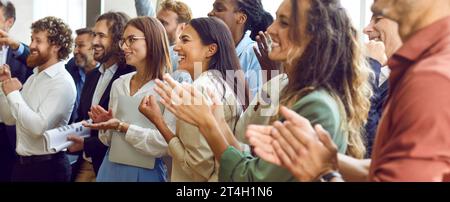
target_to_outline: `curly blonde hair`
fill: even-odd
[[[73,38],[72,37],[72,31],[68,25],[64,23],[62,19],[53,16],[49,16],[39,20],[33,23],[31,27],[33,33],[40,32],[47,32],[48,41],[51,45],[55,45],[60,47],[58,54],[58,59],[61,60],[67,59],[69,55],[72,51]]]

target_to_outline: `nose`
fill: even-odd
[[[126,51],[130,49],[129,48],[127,44],[127,43],[120,41],[119,44],[119,46],[122,51]]]
[[[98,45],[99,45],[99,38],[101,38],[97,35],[93,37],[92,44],[93,46]]]
[[[274,35],[275,35],[274,27],[275,25],[274,26],[275,22],[273,22],[267,29],[267,33],[272,37]]]
[[[176,42],[175,46],[174,46],[173,50],[178,53],[181,51],[181,46],[180,42]]]
[[[368,35],[372,32],[374,31],[374,26],[372,22],[364,28],[363,31],[364,34]]]
[[[74,50],[74,54],[78,54],[79,52],[79,47],[77,46],[75,46]]]
[[[29,46],[30,49],[35,49],[36,47],[36,43],[33,41],[32,41]]]
[[[211,17],[215,16],[215,14],[214,10],[210,11],[207,15],[209,16],[207,17]]]

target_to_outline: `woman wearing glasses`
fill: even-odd
[[[126,25],[120,45],[128,64],[136,67],[136,72],[125,75],[115,81],[112,86],[109,108],[112,112],[112,117],[94,113],[91,117],[98,124],[86,125],[94,129],[100,130],[99,137],[104,144],[110,147],[99,170],[97,181],[102,182],[162,182],[166,181],[167,175],[166,167],[161,158],[167,154],[167,143],[156,128],[139,111],[139,104],[144,97],[156,95],[153,89],[155,85],[154,80],[162,78],[163,74],[171,70],[171,64],[168,51],[168,40],[163,26],[155,18],[145,17],[141,17],[130,20]],[[162,116],[169,129],[175,131],[175,118],[163,109]],[[156,99],[154,96],[149,99]]]

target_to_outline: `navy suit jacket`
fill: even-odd
[[[388,94],[388,81],[385,81],[380,87],[379,83],[379,79],[381,72],[382,65],[377,61],[370,58],[369,61],[372,69],[375,73],[375,77],[371,82],[373,89],[373,95],[371,99],[371,105],[370,109],[367,123],[365,127],[367,153],[366,157],[369,158],[371,157],[372,148],[375,138],[377,131],[378,125],[380,121],[382,115],[384,104],[387,98]]]
[[[69,123],[71,123],[78,119],[77,115],[78,115],[77,111],[80,103],[82,88],[83,88],[83,84],[79,90],[78,86],[81,81],[82,82],[80,73],[79,71],[80,67],[77,66],[74,58],[71,58],[67,63],[65,66],[66,69],[72,77],[74,81],[77,88],[77,99],[75,103]]]

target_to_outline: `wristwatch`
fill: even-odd
[[[321,176],[322,181],[326,182],[330,182],[334,179],[336,178],[338,179],[342,179],[342,175],[338,172],[336,171],[332,171],[330,172],[325,174]]]
[[[119,122],[119,124],[116,130],[117,132],[121,132],[121,128],[123,127],[124,123],[125,122]]]

